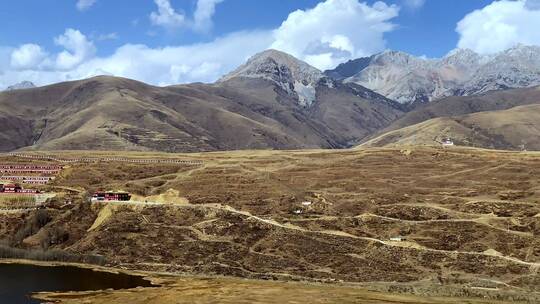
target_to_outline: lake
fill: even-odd
[[[28,296],[33,292],[50,291],[86,291],[106,289],[121,289],[134,288],[139,286],[146,287],[152,286],[151,282],[141,277],[128,275],[94,271],[90,269],[80,268],[72,266],[56,266],[52,267],[20,264],[0,264],[0,303],[20,304],[35,303],[40,303],[40,301],[32,299]]]

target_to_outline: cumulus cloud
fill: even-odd
[[[120,47],[110,56],[104,57],[93,56],[81,62],[77,60],[68,60],[63,64],[59,64],[57,59],[63,56],[53,54],[49,56],[51,63],[47,67],[27,65],[25,70],[16,70],[1,63],[5,53],[12,54],[13,50],[0,53],[0,70],[4,70],[4,73],[0,73],[0,88],[25,80],[41,85],[57,82],[86,78],[99,75],[111,75],[130,78],[158,85],[166,85],[182,83],[215,81],[224,74],[234,69],[254,54],[267,48],[272,42],[272,31],[247,31],[233,33],[206,43],[158,48],[153,48],[140,44],[127,44]],[[77,51],[70,51],[72,58],[81,58],[89,52]],[[74,46],[79,44],[73,42],[64,44],[74,50]],[[80,64],[74,65],[75,61]]]
[[[97,0],[78,0],[76,4],[76,6],[79,11],[83,11],[87,10],[96,3]]]
[[[26,79],[39,85],[106,74],[130,78],[154,84],[161,85],[195,82],[211,82],[234,69],[256,53],[269,48],[280,49],[308,62],[320,69],[332,68],[343,61],[362,56],[367,56],[385,49],[384,33],[391,31],[395,26],[389,21],[398,14],[399,8],[379,2],[370,5],[354,0],[328,0],[310,9],[292,12],[278,28],[265,30],[235,32],[205,43],[160,47],[151,47],[140,44],[125,44],[107,56],[97,56],[93,41],[76,29],[69,29],[55,39],[55,43],[63,48],[60,52],[47,55],[40,65],[39,60],[20,60],[23,70],[12,67],[4,68],[0,51],[0,70],[4,71],[0,76],[0,88]],[[198,18],[202,25],[209,20],[218,1],[209,1],[198,10],[208,10]],[[12,48],[9,54],[15,53]]]
[[[483,8],[472,12],[465,16],[458,24],[456,30],[460,36],[458,44],[458,48],[469,48],[479,53],[486,54],[498,52],[509,48],[517,44],[540,45],[540,31],[536,30],[540,27],[540,1],[536,0],[522,0],[518,1],[502,0],[494,2]]]
[[[212,18],[215,12],[215,6],[224,0],[199,0],[194,14],[193,26],[196,31],[205,32],[209,30],[212,26]]]
[[[158,8],[158,12],[151,12],[150,17],[151,22],[155,25],[162,26],[168,28],[172,28],[179,27],[185,25],[185,16],[182,14],[175,11],[171,4],[169,0],[154,0],[154,1]]]
[[[56,68],[63,70],[71,69],[93,56],[96,51],[94,44],[90,41],[80,31],[73,29],[67,29],[64,34],[59,36],[54,39],[55,44],[62,46],[66,49],[58,54],[56,60]]]
[[[10,65],[14,68],[20,70],[26,69],[34,67],[39,67],[43,62],[47,56],[47,53],[39,45],[33,44],[25,44],[12,51],[11,56]]]
[[[207,82],[216,80],[225,73],[235,68],[253,54],[265,49],[271,42],[271,35],[264,31],[234,33],[210,42],[183,46],[175,46],[160,48],[152,48],[142,45],[127,44],[117,49],[111,56],[104,58],[95,58],[83,64],[76,69],[67,74],[71,78],[84,78],[101,74],[107,74],[131,78],[154,84],[163,85],[200,81]],[[219,51],[219,57],[215,53]]]
[[[274,33],[275,40],[272,47],[289,53],[304,60],[320,69],[333,68],[336,64],[348,59],[370,55],[385,48],[384,33],[391,31],[395,26],[389,21],[398,15],[400,9],[394,5],[388,5],[382,2],[377,2],[371,6],[356,0],[327,0],[310,9],[304,10],[298,10],[292,13],[288,17]]]
[[[224,1],[222,0],[198,0],[195,11],[193,15],[193,19],[188,18],[185,14],[176,11],[172,6],[169,0],[154,0],[158,8],[158,12],[151,12],[150,19],[152,24],[170,29],[181,28],[181,27],[188,28],[198,32],[206,32],[210,30],[212,26],[212,18],[215,12],[216,5]]]

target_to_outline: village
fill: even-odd
[[[58,174],[63,170],[63,166],[56,165],[26,164],[0,164],[0,206],[2,209],[27,208],[39,207],[49,198],[54,196],[54,194],[46,193],[39,189],[29,188],[25,187],[38,187],[46,184],[55,179]]]
[[[162,164],[190,166],[195,165],[202,165],[202,161],[168,158],[135,158],[113,157],[82,157],[68,158],[51,155],[24,153],[6,153],[4,159],[27,160],[26,162],[19,162],[15,161],[0,163],[0,210],[15,210],[43,208],[49,199],[56,197],[57,193],[53,190],[56,185],[52,183],[67,169],[76,164],[95,163],[108,163],[113,162],[139,164]],[[132,195],[127,191],[98,189],[89,193],[87,198],[89,202],[97,203],[102,202],[116,202],[123,203],[131,201]],[[69,204],[69,200],[62,203]]]

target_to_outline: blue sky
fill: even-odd
[[[183,44],[201,41],[209,41],[227,33],[249,29],[272,29],[278,27],[292,10],[313,8],[321,0],[291,0],[285,1],[263,0],[258,1],[248,0],[229,0],[218,4],[213,20],[214,26],[211,32],[202,34],[186,30],[169,31],[152,26],[148,16],[155,8],[155,3],[150,0],[97,0],[93,6],[83,12],[77,11],[75,1],[54,1],[20,0],[9,2],[0,12],[0,27],[6,29],[17,29],[5,31],[0,37],[0,45],[17,45],[27,43],[35,43],[55,49],[53,38],[68,28],[75,28],[84,33],[97,36],[116,33],[118,38],[99,42],[98,55],[106,55],[111,53],[119,46],[125,43],[141,43],[155,47],[173,44]],[[387,35],[388,47],[418,55],[425,55],[431,57],[440,57],[455,47],[459,37],[455,30],[456,25],[466,14],[489,4],[492,0],[428,0],[421,8],[415,9],[408,8],[402,0],[394,0],[385,2],[403,6],[399,16],[392,21],[399,25],[397,29]],[[172,7],[189,15],[195,10],[197,0],[171,0]],[[371,4],[376,1],[366,1]]]
[[[467,47],[481,53],[500,51],[517,43],[540,44],[540,35],[531,30],[539,27],[535,22],[540,19],[538,0],[389,0],[382,1],[341,0],[94,0],[20,0],[6,2],[0,12],[0,27],[5,29],[0,36],[0,87],[26,79],[42,84],[106,74],[128,77],[160,85],[197,81],[212,82],[257,52],[272,47],[288,52],[321,69],[330,68],[346,60],[379,52],[385,49],[393,49],[429,57],[442,57],[456,47]]]

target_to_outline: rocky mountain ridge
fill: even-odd
[[[359,84],[400,103],[407,104],[428,102],[450,96],[468,96],[483,93],[494,90],[535,86],[540,84],[540,47],[535,46],[518,45],[505,51],[490,55],[481,55],[466,49],[456,49],[443,58],[437,59],[418,57],[399,51],[386,51],[369,57],[356,59],[339,65],[336,69],[324,72],[327,76],[346,82]]]
[[[311,106],[316,98],[317,86],[334,87],[332,79],[323,74],[323,72],[296,58],[286,53],[271,49],[257,54],[253,56],[244,64],[239,67],[235,70],[221,78],[218,82],[224,82],[236,77],[257,78],[267,79],[273,82],[293,97],[297,98],[300,105],[307,107]]]

